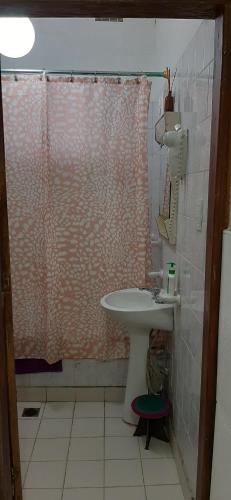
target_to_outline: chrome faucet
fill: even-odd
[[[142,287],[144,288],[140,288],[140,290],[144,290],[149,291],[152,295],[153,299],[155,302],[160,304],[164,302],[163,301],[159,296],[160,295],[160,291],[161,291],[159,287],[148,288]]]

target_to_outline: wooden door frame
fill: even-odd
[[[1,500],[22,500],[20,461],[18,431],[17,421],[16,388],[14,358],[13,331],[11,285],[9,243],[5,171],[5,155],[4,146],[3,123],[2,95],[1,88],[1,78],[0,80],[0,182],[0,376],[0,423],[0,455],[2,459],[0,461],[0,496]],[[1,417],[5,419],[1,422]]]
[[[40,17],[106,17],[153,18],[215,19],[215,65],[213,99],[210,171],[208,209],[207,245],[206,256],[205,287],[205,297],[202,370],[198,467],[197,490],[196,500],[209,500],[212,464],[216,398],[217,360],[220,286],[222,249],[222,231],[228,227],[229,213],[229,194],[231,159],[229,143],[231,135],[231,24],[231,0],[153,0],[0,0],[0,15]],[[0,146],[1,167],[4,171],[4,147],[2,139]],[[12,323],[12,310],[9,302],[8,311],[8,322]],[[0,122],[0,135],[3,139],[3,128]],[[13,337],[12,328],[9,334]],[[8,254],[8,247],[4,249]]]
[[[11,465],[11,457],[10,434],[9,417],[8,394],[7,358],[6,345],[6,339],[4,335],[0,335],[0,350],[1,354],[0,371],[0,444],[0,498],[6,500],[12,497]],[[0,297],[0,328],[2,331],[4,322],[3,317],[3,302],[4,298],[1,292]]]

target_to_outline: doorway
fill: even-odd
[[[222,23],[222,19],[219,20],[221,21],[217,21],[217,35],[220,39],[221,30],[220,32],[222,26],[221,23]],[[216,233],[216,242],[218,241],[217,238],[217,234],[219,234],[220,235],[218,239],[221,238],[221,225],[219,227],[218,233]],[[209,310],[210,309],[206,309],[207,319],[207,321],[211,321],[210,316],[208,316]],[[209,400],[210,404],[209,409],[211,410],[210,413],[210,415],[212,410],[211,403],[212,405],[212,401],[211,399]],[[216,71],[218,72],[217,77],[219,76],[219,67],[216,66]],[[220,251],[220,247],[219,245],[215,248],[217,248],[218,255]],[[221,187],[221,193],[223,193],[224,192],[222,186]],[[213,263],[215,262],[214,257],[214,253],[213,256],[211,258],[213,259]],[[223,217],[224,217],[224,213],[225,211],[223,209],[222,216]],[[204,409],[204,405],[202,409],[202,415],[203,413]],[[225,147],[227,147],[227,142],[225,146],[225,144],[222,145]],[[211,271],[211,266],[210,269],[206,271],[209,272]],[[213,159],[216,158],[216,153],[214,157],[213,155]],[[209,344],[211,339],[211,338],[208,339]],[[223,72],[224,79],[226,77]],[[221,221],[219,219],[219,224],[221,224]],[[210,226],[209,231],[211,231],[211,227]],[[218,289],[219,291],[219,287],[215,289],[217,290]],[[210,222],[211,225],[214,222]],[[222,223],[223,226],[224,222],[224,220]],[[219,93],[219,88],[218,90],[218,95]],[[211,451],[211,446],[210,448],[210,453]],[[218,36],[218,32],[219,30],[219,34]],[[208,263],[208,259],[207,257],[207,261]],[[212,397],[212,393],[210,396]],[[224,80],[227,81],[227,80],[228,79]],[[221,51],[221,46],[220,49]],[[215,185],[214,188],[215,190]],[[217,185],[216,188],[217,190]],[[213,284],[214,286],[214,281]],[[205,338],[206,340],[206,335]]]

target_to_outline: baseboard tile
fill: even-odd
[[[125,397],[125,387],[106,387],[105,390],[105,401],[108,402],[123,402]]]
[[[103,401],[112,402],[124,402],[125,388],[123,387],[21,387],[17,387],[17,402],[38,401],[44,402],[47,401],[61,401],[65,402],[72,401],[84,401],[105,402]]]
[[[53,401],[68,402],[75,401],[76,399],[76,389],[73,387],[47,387],[46,390],[47,397],[47,401]]]
[[[31,402],[36,401],[45,402],[47,399],[47,391],[45,387],[17,387],[17,401],[20,402],[20,401],[25,402]]]
[[[85,402],[89,401],[96,402],[104,402],[105,395],[105,391],[104,387],[77,387],[76,390],[76,401]]]

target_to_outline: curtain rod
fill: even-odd
[[[169,70],[167,67],[164,71],[160,72],[149,72],[143,71],[145,72],[135,71],[128,72],[118,71],[97,71],[63,70],[53,70],[31,69],[2,69],[1,72],[3,74],[15,74],[19,73],[36,74],[43,74],[43,73],[52,75],[63,75],[67,74],[74,75],[110,76],[116,76],[114,77],[123,76],[132,76],[137,77],[135,76],[158,77],[167,78],[168,80],[169,74]]]

